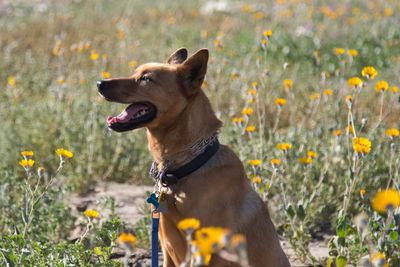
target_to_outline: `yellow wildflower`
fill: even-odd
[[[208,89],[209,88],[209,84],[207,80],[204,80],[203,84],[202,85],[203,90],[204,89]]]
[[[128,66],[132,68],[135,68],[138,64],[138,62],[134,60],[132,60],[128,62]]]
[[[263,36],[267,38],[267,39],[271,37],[273,32],[272,31],[271,29],[267,29],[269,30],[265,30],[263,33]]]
[[[372,203],[372,208],[376,211],[383,214],[387,212],[390,209],[395,209],[400,206],[400,192],[395,189],[391,188],[393,189],[384,190],[380,191],[376,194],[372,200],[371,205]]]
[[[133,234],[129,233],[121,233],[118,238],[116,242],[122,245],[125,245],[129,250],[133,250],[133,249],[136,245],[137,241],[136,237]]]
[[[87,210],[84,211],[84,215],[88,217],[88,218],[95,219],[99,217],[99,212],[98,212],[95,210],[89,210],[91,209]]]
[[[345,53],[345,49],[343,48],[334,48],[334,53],[337,55],[343,55]]]
[[[62,51],[61,48],[62,48],[62,44],[60,40],[57,40],[52,50],[52,54],[55,56],[60,56]]]
[[[318,100],[320,97],[320,93],[312,93],[311,95],[310,93],[309,99],[312,101]]]
[[[371,66],[367,66],[362,69],[361,73],[363,77],[367,77],[369,79],[374,79],[377,75],[378,73],[375,68]]]
[[[388,129],[386,130],[386,134],[387,136],[392,138],[394,137],[398,137],[400,132],[398,131],[400,130],[393,128]]]
[[[273,165],[279,165],[281,162],[281,160],[276,158],[274,158],[270,160],[270,163]]]
[[[291,149],[292,147],[293,146],[289,143],[278,143],[276,146],[277,149],[279,150],[286,151]]]
[[[223,50],[223,46],[222,41],[220,38],[215,38],[217,39],[214,39],[213,43],[215,48],[216,48],[217,51],[219,51]]]
[[[196,243],[199,248],[200,252],[202,255],[211,254],[218,251],[225,246],[225,239],[228,233],[230,233],[226,229],[219,227],[207,227],[200,229],[195,232],[195,237]]]
[[[262,48],[265,49],[266,48],[268,44],[268,40],[264,39],[263,38],[260,42]]]
[[[349,86],[353,88],[361,88],[363,84],[362,80],[358,77],[352,77],[347,81]]]
[[[60,148],[56,150],[56,154],[60,156],[60,157],[71,158],[73,157],[73,153],[71,151],[61,148]]]
[[[290,90],[293,86],[293,81],[290,79],[287,79],[283,80],[283,85],[286,90]]]
[[[257,128],[253,125],[248,125],[250,126],[247,126],[245,130],[250,133],[255,131],[256,129]]]
[[[393,13],[394,13],[392,8],[390,7],[386,7],[385,6],[384,11],[385,16],[388,16],[389,17],[393,15]]]
[[[103,79],[109,79],[111,76],[110,72],[104,71],[100,73],[102,74],[101,75]]]
[[[21,155],[26,158],[27,157],[31,157],[35,154],[34,153],[33,151],[23,151],[22,150]]]
[[[310,150],[307,151],[307,156],[311,158],[313,158],[317,157],[318,154],[314,151]]]
[[[361,198],[365,198],[364,197],[366,193],[366,192],[365,188],[361,188],[359,192]]]
[[[60,85],[64,85],[65,81],[65,80],[64,76],[59,76],[57,79],[57,83]]]
[[[253,160],[249,160],[249,164],[252,166],[260,166],[262,163],[263,162],[259,159],[251,159]]]
[[[233,81],[237,80],[240,76],[241,75],[237,72],[233,72],[232,74],[231,72],[231,78]]]
[[[341,135],[342,135],[342,131],[338,129],[338,130],[333,131],[333,136],[337,137]]]
[[[264,13],[260,11],[259,11],[254,14],[254,18],[257,20],[259,20],[265,17]]]
[[[177,19],[174,17],[172,16],[167,19],[167,24],[171,25],[175,25],[177,23]]]
[[[116,35],[117,39],[120,40],[124,40],[126,36],[126,34],[123,30],[119,29],[118,28]]]
[[[254,8],[253,5],[249,4],[245,3],[247,4],[243,4],[242,7],[242,11],[246,13],[250,13],[254,12]]]
[[[262,182],[262,178],[258,176],[254,176],[253,178],[252,176],[252,182],[258,184],[260,184]]]
[[[397,93],[399,90],[400,89],[396,86],[392,86],[390,89],[391,92],[393,93]]]
[[[244,122],[244,118],[242,117],[233,117],[232,120],[233,123],[243,123]]]
[[[201,38],[205,39],[209,37],[209,32],[208,31],[203,29],[203,30],[200,31],[200,34]]]
[[[253,114],[253,108],[249,107],[248,108],[244,108],[242,111],[242,114],[245,115],[249,116]]]
[[[197,241],[198,240],[193,240],[192,242],[193,254],[192,254],[194,259],[198,264],[207,266],[210,264],[211,258],[212,255],[206,250],[205,249],[201,250]]]
[[[177,226],[180,230],[192,233],[193,231],[198,229],[200,226],[200,221],[194,218],[188,218],[181,220],[177,225]]]
[[[358,51],[355,49],[350,49],[347,51],[348,55],[349,55],[353,57],[356,57],[358,55]]]
[[[249,88],[247,91],[248,94],[252,95],[256,95],[257,94],[257,90],[252,88]]]
[[[257,87],[258,83],[255,81],[251,83],[252,87],[255,88]]]
[[[325,89],[323,92],[323,94],[328,96],[333,94],[333,90],[331,89]]]
[[[303,164],[308,165],[306,164],[311,164],[313,160],[311,157],[300,157],[299,160],[300,163]]]
[[[91,50],[90,57],[90,59],[94,61],[98,59],[99,57],[99,55],[96,50],[92,49],[94,50]]]
[[[385,267],[389,267],[389,265],[385,259],[385,255],[382,253],[381,252],[377,252],[372,255],[370,255],[370,263],[374,266]]]
[[[347,134],[351,134],[354,135],[355,133],[355,132],[354,128],[350,125],[346,127],[346,132]]]
[[[34,160],[30,159],[24,159],[20,161],[19,160],[19,165],[25,168],[28,168],[33,166],[35,162]]]
[[[345,98],[346,103],[350,109],[351,106],[353,101],[353,97],[351,95],[347,95]]]
[[[15,87],[16,85],[16,77],[14,76],[9,76],[7,79],[8,86],[9,84],[11,87]]]
[[[389,85],[386,81],[382,80],[378,82],[377,82],[375,86],[375,91],[379,93],[379,92],[383,92],[388,90],[389,86]]]
[[[286,105],[287,102],[285,98],[276,98],[275,100],[275,104],[276,104],[281,107],[285,105]]]
[[[360,137],[353,139],[353,147],[355,151],[359,153],[368,154],[371,150],[371,145],[372,145],[370,140],[366,138]]]
[[[83,44],[83,48],[86,50],[90,49],[91,47],[91,43],[88,41],[87,41]]]

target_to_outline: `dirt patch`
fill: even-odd
[[[92,209],[101,210],[99,206],[101,202],[108,198],[113,198],[115,201],[115,211],[125,223],[131,226],[135,224],[143,215],[141,211],[146,202],[146,197],[153,188],[152,186],[142,186],[110,182],[98,185],[93,192],[83,196],[73,195],[70,200],[70,206],[79,211],[83,211],[87,209]],[[107,210],[103,215],[107,216]]]

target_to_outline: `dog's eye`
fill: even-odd
[[[139,82],[147,82],[151,81],[151,79],[148,75],[144,74],[146,75],[142,75],[139,80],[141,81]]]

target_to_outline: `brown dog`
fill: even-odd
[[[149,149],[159,170],[177,168],[191,161],[206,149],[208,140],[212,140],[219,130],[222,124],[216,117],[206,96],[201,88],[207,69],[209,51],[203,48],[187,59],[187,49],[183,48],[178,50],[169,57],[166,63],[150,63],[139,66],[130,77],[98,81],[98,88],[101,95],[108,101],[130,104],[120,115],[108,118],[108,126],[113,130],[120,132],[142,127],[146,127]],[[185,260],[186,248],[185,236],[176,226],[177,222],[184,218],[198,218],[203,226],[221,226],[246,236],[250,264],[254,267],[285,267],[290,265],[281,247],[275,230],[265,206],[250,184],[240,160],[228,146],[221,145],[216,153],[201,167],[169,187],[167,193],[168,211],[160,214],[160,240],[164,257],[164,267],[178,266]],[[238,266],[213,255],[210,266]]]

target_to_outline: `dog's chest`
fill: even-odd
[[[188,192],[184,191],[180,189],[179,190],[169,189],[168,191],[164,193],[165,197],[164,201],[166,202],[168,211],[175,211],[182,216],[183,216],[187,215],[193,206],[193,201],[189,196]]]

